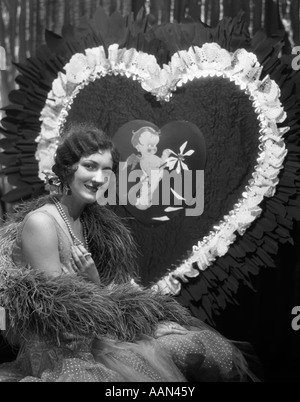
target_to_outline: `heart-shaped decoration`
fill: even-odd
[[[155,234],[155,241],[166,245],[166,233],[177,233],[180,226],[181,237],[169,239],[172,246],[171,253],[155,249],[156,254],[151,256],[151,276],[155,277],[164,276],[157,284],[164,291],[176,294],[180,291],[180,279],[197,276],[200,272],[194,268],[196,263],[201,271],[206,269],[219,257],[224,255],[238,234],[242,235],[261,212],[260,204],[264,198],[274,194],[279,172],[282,167],[286,152],[283,136],[288,128],[278,128],[276,124],[284,121],[285,114],[279,99],[280,92],[277,84],[268,77],[260,80],[261,68],[254,54],[249,53],[242,49],[232,54],[212,42],[200,48],[195,46],[186,51],[180,51],[173,56],[169,64],[161,68],[157,63],[155,57],[132,49],[119,49],[116,44],[109,47],[108,58],[103,48],[86,49],[85,54],[76,54],[65,67],[66,74],[60,73],[54,82],[41,116],[42,126],[37,155],[39,161],[41,179],[43,170],[50,169],[60,131],[69,118],[73,120],[81,120],[79,105],[90,103],[93,107],[90,118],[117,140],[122,136],[115,134],[124,124],[137,119],[152,122],[152,128],[165,132],[168,123],[180,120],[188,120],[204,134],[208,158],[205,170],[205,198],[204,213],[199,217],[185,217],[181,210],[167,225],[160,225]],[[199,134],[190,136],[197,143],[184,149],[186,139],[179,135],[178,142],[171,144],[175,158],[186,150],[199,150]],[[137,149],[129,148],[132,133],[125,135],[124,144],[119,144],[119,150],[126,149],[123,158],[124,163],[133,154],[138,158]],[[130,213],[148,224],[158,214],[151,212],[145,220],[145,212],[131,205]],[[169,134],[165,144],[162,135],[157,154],[161,159],[165,150],[170,149]],[[107,85],[112,89],[111,100],[107,91],[105,101],[100,97]],[[162,212],[162,205],[158,205],[160,217]],[[169,166],[177,162],[169,159]],[[174,269],[167,271],[173,263]],[[197,162],[192,169],[198,169]]]
[[[127,210],[142,223],[146,225],[152,225],[167,222],[175,216],[180,211],[185,210],[186,216],[199,216],[203,213],[204,203],[204,170],[206,159],[206,152],[204,136],[195,124],[185,121],[177,121],[166,124],[161,129],[151,122],[140,120],[134,120],[123,125],[112,138],[121,156],[118,185],[119,205],[124,205]]]

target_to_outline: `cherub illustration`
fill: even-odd
[[[154,191],[156,190],[163,175],[163,170],[167,160],[171,152],[169,149],[164,150],[161,157],[157,156],[157,146],[160,140],[160,132],[151,127],[145,126],[134,132],[131,141],[132,144],[139,153],[139,155],[133,154],[128,157],[126,165],[131,166],[132,171],[139,163],[143,173],[141,180],[140,198],[138,198],[135,206],[139,209],[148,209],[152,204],[152,199]]]

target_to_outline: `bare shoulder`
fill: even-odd
[[[22,250],[25,260],[34,268],[47,273],[50,275],[60,275],[61,271],[59,253],[59,243],[55,221],[51,214],[42,210],[36,210],[28,214],[25,219],[21,237],[22,241]]]
[[[29,213],[25,219],[23,230],[23,234],[30,234],[34,235],[35,234],[40,235],[38,234],[43,234],[42,237],[46,236],[50,236],[56,233],[56,229],[54,219],[48,211],[44,209],[40,209],[33,212]]]

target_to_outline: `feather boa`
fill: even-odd
[[[135,261],[136,248],[128,228],[122,223],[120,218],[113,212],[109,208],[101,207],[97,204],[93,204],[86,207],[82,217],[88,232],[88,241],[102,284],[109,284],[113,282],[122,283],[137,277],[137,269]],[[20,224],[28,213],[43,206],[48,202],[52,202],[50,196],[44,196],[16,206],[14,212],[8,217],[8,221],[12,224],[17,224],[17,227],[11,227],[16,230],[14,235],[15,237],[18,230],[19,230]]]
[[[121,272],[124,261],[120,267],[115,267],[111,278],[117,278],[109,284],[106,283],[100,287],[85,280],[81,276],[65,275],[53,278],[47,277],[44,273],[34,270],[30,266],[20,267],[15,265],[11,257],[11,250],[25,215],[29,212],[45,203],[48,199],[44,198],[37,201],[27,203],[17,210],[0,230],[0,305],[6,309],[11,330],[24,338],[29,334],[35,334],[46,339],[59,339],[59,335],[64,331],[79,336],[96,337],[100,338],[104,336],[122,341],[134,341],[139,339],[144,335],[153,335],[157,325],[161,321],[174,321],[184,325],[189,325],[193,320],[185,308],[178,303],[171,297],[133,285],[127,281],[123,283]],[[93,213],[94,208],[86,212],[94,228],[100,225],[99,219],[103,213]],[[132,257],[130,253],[124,257],[126,249],[130,242],[130,237],[127,233],[125,237],[125,245],[120,256],[127,261]],[[116,233],[118,239],[117,247],[122,241],[122,226],[118,223]],[[104,265],[108,267],[118,263],[117,255],[113,255],[112,261],[106,260]],[[112,227],[106,222],[107,228],[101,232],[102,241]],[[109,249],[102,249],[99,255],[109,257]],[[125,270],[124,279],[129,278],[133,262],[129,269]],[[114,240],[111,236],[108,248],[112,248]]]

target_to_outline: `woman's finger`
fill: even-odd
[[[182,335],[187,334],[188,331],[187,330],[175,329],[171,329],[173,330],[169,330],[168,333],[169,334],[177,334]]]
[[[91,255],[83,246],[75,246],[74,249],[79,259],[84,263],[85,261],[85,257]]]
[[[91,253],[89,252],[88,251],[84,246],[80,245],[77,246],[78,256],[81,258],[82,257],[86,259],[89,258],[91,258]]]
[[[79,256],[81,253],[77,248],[76,246],[73,246],[71,247],[72,255],[74,255],[75,259],[78,260],[79,260]]]
[[[80,270],[77,265],[75,261],[74,262],[74,258],[71,258],[70,261],[72,267],[75,272],[80,272]]]
[[[188,330],[183,327],[182,328],[179,324],[178,327],[174,326],[175,327],[167,326],[162,326],[156,330],[156,337],[160,337],[166,335],[176,334],[180,335],[184,335],[188,333]]]
[[[87,249],[82,245],[77,245],[79,246],[75,246],[76,251],[78,251],[78,254],[82,254],[83,255],[88,253]]]
[[[178,324],[174,324],[176,325],[172,324],[170,328],[174,330],[178,330],[186,332],[187,331],[186,328],[185,328],[182,326]]]
[[[185,328],[181,327],[183,328],[177,327],[170,327],[172,328],[168,328],[167,327],[166,332],[171,333],[186,333],[188,332]]]
[[[164,331],[160,331],[156,334],[156,338],[157,338],[168,335],[185,335],[189,332],[187,331],[175,330],[168,330]]]
[[[72,247],[72,257],[77,267],[81,270],[84,268],[83,265],[82,260],[85,258],[81,256],[81,259],[79,254],[74,247]]]
[[[179,324],[174,322],[166,322],[160,327],[172,330],[176,329],[179,330],[186,331],[186,328]]]

